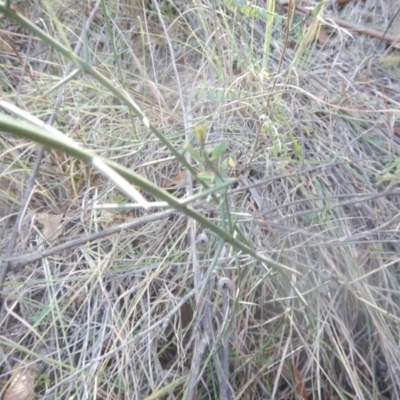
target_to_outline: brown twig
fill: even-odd
[[[355,32],[362,33],[369,36],[380,39],[382,43],[382,41],[386,41],[392,43],[394,48],[400,48],[400,39],[398,36],[390,35],[371,29],[365,27],[361,25],[351,23],[335,17],[328,15],[324,15],[323,18],[326,21],[331,21],[338,26],[348,29]],[[306,14],[310,12],[307,8],[296,4],[295,9],[298,13]],[[288,8],[288,5],[283,5],[287,8]]]
[[[63,251],[83,245],[86,243],[118,233],[126,229],[130,229],[144,224],[164,218],[176,212],[174,209],[161,212],[138,218],[133,221],[115,226],[93,234],[83,236],[43,251],[36,251],[12,257],[8,255],[3,259],[3,263],[7,264],[9,269],[18,270],[27,264],[36,262],[42,259],[59,253]]]

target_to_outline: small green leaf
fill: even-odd
[[[325,4],[325,1],[320,0],[320,1],[311,11],[311,16],[315,17],[316,16],[321,12],[322,8]]]
[[[218,90],[217,95],[217,100],[219,104],[223,104],[224,102],[224,91],[222,90]]]
[[[227,141],[225,140],[219,143],[213,148],[212,153],[211,159],[213,160],[217,160],[219,157],[221,155],[226,151],[227,147]]]
[[[229,91],[228,94],[228,99],[232,101],[234,101],[238,100],[238,96],[237,92],[233,91]]]
[[[203,172],[199,172],[197,175],[198,178],[200,179],[212,181],[214,179],[214,175],[213,173]]]
[[[233,168],[235,166],[235,162],[233,158],[229,156],[230,157],[225,158],[222,163],[221,167],[225,170],[229,167]]]
[[[203,162],[202,161],[202,158],[199,152],[195,150],[191,144],[187,144],[185,148],[185,149],[193,158],[194,159],[199,163]]]
[[[199,99],[203,99],[205,96],[205,90],[204,88],[200,88],[197,94],[197,98]]]
[[[210,100],[215,100],[217,97],[216,91],[214,89],[211,89],[207,90],[207,98]]]
[[[283,21],[283,19],[280,14],[275,13],[274,16],[274,18],[277,24],[282,25]]]

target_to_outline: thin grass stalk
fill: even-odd
[[[222,295],[222,306],[221,313],[222,317],[220,333],[222,342],[220,354],[222,374],[224,378],[225,384],[225,396],[230,399],[229,392],[234,395],[232,387],[229,381],[230,372],[229,371],[229,358],[230,350],[229,342],[231,333],[230,330],[231,325],[231,321],[229,321],[229,306],[230,298],[229,293],[232,286],[232,282],[227,278],[221,278],[218,283],[218,287]],[[235,315],[231,314],[231,318],[233,319]],[[225,325],[228,329],[223,329]]]
[[[263,60],[262,64],[263,68],[262,73],[268,74],[268,70],[269,66],[268,65],[270,53],[270,49],[273,29],[274,16],[275,12],[275,0],[267,0],[267,10],[266,21],[264,41],[263,54]]]
[[[204,353],[209,343],[208,337],[202,337],[196,345],[195,348],[195,354],[192,362],[187,389],[187,394],[184,394],[183,398],[186,400],[194,400],[196,395],[196,386],[200,378],[200,368]]]
[[[0,12],[26,29],[34,34],[75,64],[80,71],[90,75],[101,84],[123,103],[127,106],[130,111],[140,118],[144,124],[171,152],[180,163],[188,169],[191,173],[195,174],[196,172],[192,166],[188,163],[185,158],[168,140],[161,132],[152,125],[140,109],[126,92],[115,85],[115,84],[94,68],[87,62],[75,54],[69,49],[61,44],[28,20],[28,19],[6,7],[0,5]]]
[[[120,57],[118,57],[117,50],[115,42],[115,38],[113,32],[110,21],[108,6],[107,2],[105,0],[101,0],[101,4],[106,24],[107,31],[112,50],[115,62],[117,67],[119,78],[120,81],[123,86],[125,86],[125,84],[121,66]]]

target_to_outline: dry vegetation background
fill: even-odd
[[[219,176],[235,181],[226,188],[192,203],[192,207],[264,256],[289,267],[282,271],[241,252],[175,210],[163,207],[146,212],[136,207],[100,173],[61,152],[46,148],[27,203],[23,200],[39,146],[8,134],[0,134],[0,247],[4,265],[9,261],[9,270],[2,287],[0,323],[0,397],[18,399],[267,399],[400,399],[400,187],[400,53],[392,44],[338,27],[326,15],[383,32],[396,12],[396,2],[371,0],[327,1],[318,19],[272,2],[216,1],[86,1],[16,1],[17,10],[61,42],[76,48],[85,21],[89,21],[87,60],[128,94],[170,143],[183,154],[188,142],[197,151],[204,133],[208,150],[226,142],[226,150],[217,159]],[[201,183],[185,171],[164,144],[151,133],[145,124],[89,76],[81,73],[59,86],[73,66],[55,51],[6,18],[1,23],[0,56],[0,91],[2,100],[13,103],[46,122],[55,112],[54,126],[85,147],[136,172],[180,198],[201,192]],[[190,160],[203,176],[211,175],[210,162]],[[397,35],[400,23],[395,18],[387,33]],[[10,249],[13,230],[19,233],[14,247]],[[23,207],[23,220],[16,227],[16,217]],[[144,193],[149,202],[159,200]]]

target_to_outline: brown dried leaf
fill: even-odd
[[[60,229],[61,223],[63,218],[62,214],[56,214],[58,215],[43,213],[38,213],[35,217],[38,222],[43,226],[42,231],[45,238],[52,241],[59,237],[63,233],[63,229]]]
[[[292,367],[293,376],[295,381],[297,395],[299,399],[304,400],[308,400],[308,397],[306,389],[304,385],[304,379],[301,374],[298,368],[293,364]]]
[[[193,310],[189,302],[188,301],[184,303],[180,309],[180,316],[181,324],[181,328],[186,328],[191,322],[193,318]]]
[[[336,5],[338,8],[342,8],[343,7],[347,4],[351,2],[351,0],[336,0]]]
[[[186,171],[185,169],[181,169],[174,175],[166,180],[165,184],[165,188],[179,187],[180,186],[184,185],[186,180]]]
[[[3,400],[33,400],[36,395],[34,388],[35,384],[35,372],[31,369],[27,369],[23,370],[21,369],[12,375],[8,383],[9,386],[4,396]]]
[[[329,30],[323,27],[321,27],[320,32],[319,30],[318,39],[317,37],[318,42],[322,45],[326,44],[326,43],[329,39],[331,35],[330,34]]]

